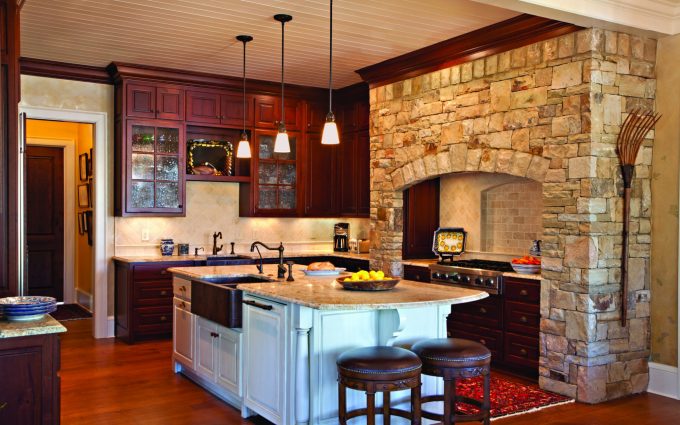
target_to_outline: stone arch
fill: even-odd
[[[477,172],[490,173],[499,173],[526,178],[543,183],[549,170],[550,158],[535,154],[507,149],[483,148],[471,148],[465,143],[458,143],[438,152],[413,159],[394,168],[391,172],[377,173],[373,172],[371,178],[372,198],[371,235],[372,244],[371,267],[377,269],[388,270],[395,275],[400,275],[402,271],[403,213],[403,191],[421,182],[448,174]],[[547,194],[544,188],[544,199]]]

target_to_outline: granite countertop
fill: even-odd
[[[47,315],[42,319],[37,321],[23,322],[8,321],[4,319],[0,319],[0,339],[6,338],[30,336],[35,335],[58,333],[62,333],[68,330],[56,320],[49,315]]]
[[[201,255],[197,256],[191,255],[186,255],[182,256],[178,255],[166,256],[156,255],[158,256],[114,256],[112,260],[127,263],[167,262],[184,261],[205,261],[213,255]],[[284,258],[293,257],[333,256],[334,257],[369,260],[369,253],[364,253],[360,254],[347,252],[321,251],[308,251],[292,252],[284,251]],[[248,253],[237,254],[233,259],[242,259],[246,257],[250,259],[259,259],[258,253]],[[266,250],[261,250],[263,258],[274,258],[278,257],[278,252]],[[231,257],[227,254],[217,254],[218,258]]]
[[[347,310],[404,308],[443,304],[457,304],[475,301],[489,296],[485,291],[435,285],[406,280],[402,280],[393,290],[376,292],[351,291],[345,290],[335,282],[336,276],[318,277],[309,277],[304,274],[301,266],[294,267],[293,275],[296,281],[290,282],[275,279],[277,265],[264,265],[265,275],[274,281],[270,283],[257,283],[241,284],[237,287],[247,293],[322,310]],[[252,264],[243,266],[214,266],[170,268],[169,272],[188,279],[227,276],[258,275],[257,270]],[[342,274],[342,279],[350,274]]]

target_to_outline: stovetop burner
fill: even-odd
[[[501,272],[513,272],[513,268],[509,262],[496,261],[486,260],[472,259],[470,260],[446,261],[439,261],[437,264],[445,266],[455,267],[472,268],[476,269],[489,270]]]

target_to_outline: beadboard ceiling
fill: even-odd
[[[276,81],[280,80],[280,24],[271,17],[277,13],[289,13],[294,20],[286,25],[286,82],[303,85],[323,87],[328,85],[328,0],[27,0],[21,12],[21,56],[33,58],[104,67],[112,61],[124,62],[236,76],[241,76],[242,46],[234,37],[239,34],[251,34],[255,40],[248,44],[248,77]],[[515,12],[467,0],[335,0],[334,5],[334,87],[339,88],[361,81],[355,70],[515,16]]]

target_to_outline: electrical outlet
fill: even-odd
[[[143,242],[148,241],[149,241],[150,237],[149,236],[149,232],[148,228],[143,228],[141,232],[141,239]]]
[[[650,298],[650,291],[648,290],[642,290],[637,292],[637,302],[641,303],[648,302],[649,302]]]

